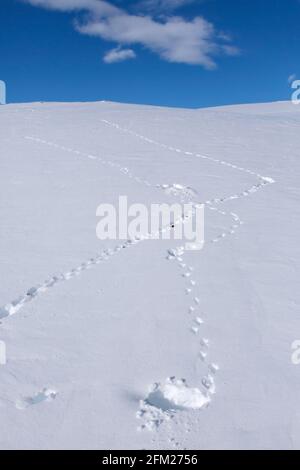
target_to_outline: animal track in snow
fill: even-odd
[[[196,203],[192,200],[197,194],[195,190],[176,183],[171,185],[166,184],[162,185],[153,184],[147,180],[133,174],[127,167],[123,167],[119,164],[105,159],[99,155],[94,155],[64,146],[32,136],[23,137],[27,140],[33,141],[37,143],[42,144],[74,154],[78,156],[93,160],[103,165],[116,168],[120,172],[138,183],[146,186],[160,189],[167,193],[176,196],[180,196],[181,201],[191,202],[194,206],[200,203]],[[222,240],[228,235],[233,235],[241,224],[242,226],[242,222],[236,215],[235,223],[231,226],[229,230],[221,234],[210,242],[212,243],[216,243]],[[220,211],[216,208],[212,206],[213,202],[224,202],[226,200],[216,199],[205,202],[209,210],[215,211],[222,215],[233,217],[232,213],[227,214],[226,212]],[[266,181],[271,179],[265,178]],[[108,123],[106,120],[102,122]]]
[[[197,197],[197,191],[192,188],[183,186],[179,184],[175,184],[171,185],[167,184],[162,185],[157,185],[157,187],[163,190],[167,194],[169,194],[180,198],[181,203],[188,203],[192,204],[192,209],[193,214],[197,205],[202,204],[194,199]],[[238,229],[243,223],[237,214],[218,209],[217,207],[213,206],[213,202],[217,203],[217,201],[221,202],[221,200],[213,199],[214,200],[209,200],[204,203],[209,210],[218,213],[219,215],[231,218],[233,222],[229,229],[223,232],[208,242],[213,243],[217,243],[226,237],[230,235],[234,235]]]
[[[216,164],[227,167],[240,172],[251,175],[258,179],[258,183],[246,189],[240,193],[238,193],[220,198],[215,198],[204,202],[210,209],[213,204],[221,204],[231,200],[247,197],[255,193],[264,187],[271,184],[275,183],[274,179],[270,177],[261,175],[254,171],[226,161],[210,156],[194,152],[187,151],[162,143],[121,126],[108,120],[102,119],[101,122],[122,132],[144,141],[148,143],[176,153],[182,155],[210,161]],[[235,217],[236,223],[227,231],[214,238],[211,242],[216,244],[229,235],[233,235],[239,227],[243,223],[237,214],[230,213],[230,217]],[[164,185],[163,189],[171,191],[180,191],[183,196],[186,192],[182,186],[177,184],[173,185]],[[227,212],[220,211],[216,208],[212,209],[225,216]]]
[[[195,280],[191,285],[191,282],[190,276],[186,277],[187,273],[191,275],[195,271],[193,266],[189,266],[187,271],[186,264],[181,262],[181,261],[185,253],[185,249],[182,245],[174,249],[168,250],[168,254],[167,259],[174,262],[177,261],[178,266],[183,272],[181,276],[188,282],[190,287],[185,287],[185,294],[191,295],[194,291],[196,284]],[[203,325],[204,321],[199,315],[200,303],[200,298],[194,293],[193,295],[192,304],[189,305],[188,312],[192,320],[190,330],[197,338],[200,333],[202,325]],[[205,388],[207,393],[214,394],[216,390],[215,381],[213,377],[219,368],[217,365],[208,364],[207,367],[207,374],[201,380],[201,386]],[[204,338],[200,341],[199,356],[202,362],[206,363],[210,344],[209,345],[209,340]]]
[[[236,197],[237,198],[246,196],[259,190],[265,185],[275,183],[275,180],[272,178],[267,176],[263,176],[258,173],[254,171],[229,162],[210,156],[194,152],[187,151],[164,144],[153,139],[148,138],[129,129],[124,128],[117,124],[104,119],[102,119],[101,122],[120,131],[131,135],[135,137],[145,141],[151,144],[177,153],[183,155],[197,158],[214,162],[214,163],[231,168],[234,170],[246,173],[251,175],[259,179],[260,183],[252,186],[248,189],[243,192],[239,195],[232,195],[228,197],[230,198]],[[224,202],[229,199],[226,197],[223,199],[219,199],[218,202]]]
[[[123,248],[127,248],[133,241],[128,241],[123,244],[116,246],[112,253],[103,252],[95,257],[88,260],[77,267],[65,273],[52,277],[41,284],[28,290],[26,294],[14,300],[10,303],[0,308],[0,319],[13,315],[19,311],[25,304],[31,301],[41,293],[45,292],[59,282],[65,281],[69,280],[105,260],[109,257],[118,252]],[[114,162],[108,161],[99,156],[93,155],[63,146],[38,138],[26,135],[25,139],[73,153],[80,156],[86,157],[92,160],[96,160],[102,164],[116,167],[123,174],[132,178],[139,183],[168,191],[184,200],[189,200],[197,194],[195,190],[183,186],[179,184],[167,185],[161,186],[152,184],[148,181],[134,175],[129,169]],[[136,243],[151,238],[154,234],[148,234],[133,242]],[[210,242],[214,243],[221,240],[226,234],[224,233]],[[158,232],[164,232],[172,227],[164,227]],[[185,293],[190,293],[192,289],[187,288]],[[237,215],[234,221],[238,222],[239,219]],[[231,228],[230,233],[234,233],[234,229]],[[184,253],[184,247],[179,249]],[[235,229],[240,225],[237,223]],[[180,222],[185,223],[182,219]],[[209,207],[213,210],[217,209]]]
[[[100,155],[95,155],[84,152],[57,144],[51,141],[47,141],[33,136],[25,136],[24,138],[31,141],[65,151],[65,152],[72,153],[80,157],[84,157],[97,162],[102,165],[114,168],[119,171],[124,175],[140,184],[146,185],[148,187],[153,186],[149,181],[133,174],[127,167],[124,167],[118,163],[106,160]]]
[[[56,398],[57,394],[58,393],[54,390],[46,388],[39,392],[35,395],[31,397],[26,397],[19,400],[17,400],[16,405],[15,405],[17,409],[22,410],[23,410],[33,405],[37,405],[43,402],[48,401],[48,402],[52,401]]]
[[[105,261],[119,251],[124,244],[116,246],[114,250],[104,250],[99,254],[85,262],[80,264],[79,266],[64,273],[57,275],[53,276],[46,280],[42,283],[36,286],[32,287],[23,295],[19,297],[10,303],[0,308],[0,319],[13,315],[19,311],[24,305],[33,300],[39,295],[46,292],[57,284],[61,282],[67,281],[79,275],[84,271],[90,268],[99,264],[100,262]]]

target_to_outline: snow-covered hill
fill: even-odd
[[[291,363],[291,344],[300,337],[299,249],[300,191],[299,183],[300,109],[290,103],[280,103],[199,110],[182,110],[101,102],[85,104],[38,104],[10,105],[0,108],[0,274],[0,340],[7,350],[7,364],[0,366],[0,449],[38,448],[129,449],[300,448],[300,367]],[[127,195],[130,201],[148,204],[186,200],[205,203],[206,244],[202,251],[190,252],[178,249],[175,241],[144,240],[136,243],[120,241],[99,241],[96,237],[96,208],[101,202],[117,203],[119,195]]]

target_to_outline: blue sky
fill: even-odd
[[[105,100],[182,107],[199,107],[241,103],[287,100],[291,94],[288,80],[290,76],[300,79],[299,51],[300,47],[300,0],[292,0],[68,0],[0,0],[0,79],[7,81],[8,102],[55,101],[86,101]]]

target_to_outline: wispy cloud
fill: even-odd
[[[135,6],[140,9],[135,15],[111,2],[99,0],[22,0],[35,6],[63,11],[88,13],[84,18],[76,18],[75,27],[79,33],[99,37],[105,40],[117,43],[118,48],[108,52],[103,59],[108,63],[114,62],[106,57],[113,57],[122,60],[134,58],[135,54],[131,48],[135,45],[142,46],[157,54],[163,59],[170,62],[198,65],[211,69],[216,66],[215,57],[221,54],[228,55],[233,55],[237,53],[237,49],[231,45],[230,40],[217,32],[212,24],[202,17],[198,16],[191,20],[175,15],[170,12],[162,18],[157,19],[155,14],[162,6],[174,9],[193,0],[146,0],[148,7],[152,4],[153,12],[145,11],[141,6],[143,2],[137,1]]]
[[[105,54],[104,59],[103,57],[104,62],[109,64],[124,61],[130,59],[134,59],[136,56],[135,52],[131,49],[123,49],[119,47],[112,49]]]

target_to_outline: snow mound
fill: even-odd
[[[137,417],[144,420],[144,423],[140,429],[147,429],[152,430],[160,426],[165,420],[167,421],[173,418],[175,413],[179,411],[198,410],[208,406],[210,402],[210,397],[208,393],[203,393],[200,389],[189,387],[184,379],[177,379],[174,377],[168,379],[163,383],[156,383],[152,385],[146,399],[140,402],[140,410],[137,414]]]
[[[190,388],[183,379],[177,380],[173,378],[165,380],[167,381],[163,384],[155,384],[152,390],[149,394],[146,400],[149,404],[165,411],[172,410],[178,410],[191,409],[195,410],[200,409],[207,405],[210,400],[209,396],[204,395],[198,388]]]

